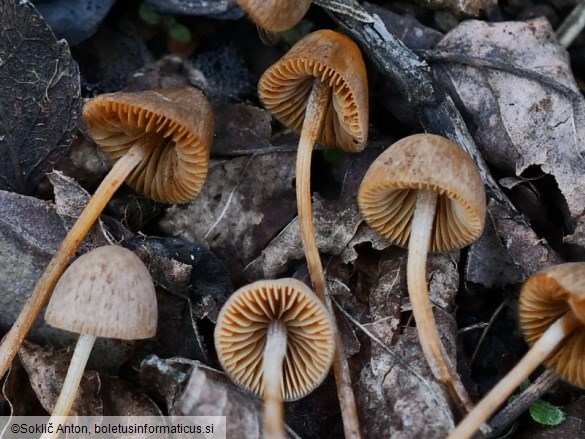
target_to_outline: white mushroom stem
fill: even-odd
[[[581,324],[573,312],[569,311],[546,330],[539,339],[516,366],[497,384],[450,434],[447,439],[463,439],[470,438],[491,416],[500,405],[505,402],[517,387],[545,360],[558,348],[559,344]]]
[[[315,293],[322,300],[331,316],[333,322],[336,347],[333,364],[345,435],[347,439],[360,439],[359,423],[347,360],[335,318],[333,307],[327,291],[327,286],[317,244],[313,219],[310,182],[311,160],[314,145],[321,135],[323,129],[326,113],[331,97],[331,88],[326,84],[316,78],[308,102],[302,128],[297,155],[296,172],[296,190],[299,226],[309,272]]]
[[[286,439],[284,426],[282,397],[283,381],[282,377],[283,369],[283,363],[286,355],[287,347],[287,331],[285,326],[281,323],[277,321],[270,324],[267,331],[267,338],[264,350],[263,361],[264,401],[264,439]]]
[[[58,281],[81,243],[113,195],[129,175],[145,157],[149,147],[150,136],[145,136],[142,141],[136,144],[121,158],[117,161],[95,192],[71,229],[66,236],[36,285],[35,288],[9,332],[5,335],[0,344],[0,379],[5,375],[22,342],[42,309],[48,301]]]
[[[54,408],[50,419],[48,422],[54,425],[65,423],[67,417],[70,411],[76,396],[78,388],[90,354],[94,344],[96,337],[88,334],[81,334],[77,342],[63,385],[61,392]],[[52,439],[57,437],[59,433],[55,431],[52,433],[43,433],[40,439]]]
[[[450,393],[462,410],[467,413],[472,407],[471,401],[455,369],[452,365],[441,342],[432,309],[426,277],[426,270],[427,254],[430,248],[433,225],[435,217],[438,194],[433,190],[420,189],[418,194],[413,217],[409,242],[409,249],[407,267],[407,281],[412,310],[417,327],[419,339],[426,359],[434,376],[441,382],[447,385]]]

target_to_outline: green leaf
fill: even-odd
[[[160,24],[161,20],[161,16],[157,13],[148,7],[146,4],[142,3],[139,7],[138,13],[141,19],[146,23],[150,25],[156,25]]]
[[[192,37],[190,30],[185,26],[181,24],[177,23],[171,27],[169,31],[171,38],[180,43],[188,43],[191,41]]]
[[[555,426],[561,424],[566,418],[565,414],[560,408],[541,400],[539,400],[530,406],[529,411],[531,416],[534,421],[542,425]]]

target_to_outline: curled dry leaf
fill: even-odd
[[[476,21],[463,22],[446,36],[429,55],[441,81],[450,89],[471,120],[469,126],[474,127],[474,137],[486,160],[506,174],[520,176],[533,166],[554,177],[560,193],[556,200],[557,208],[564,210],[565,220],[571,228],[578,227],[585,219],[585,193],[582,189],[585,185],[585,101],[574,80],[567,53],[557,42],[548,21],[542,18],[523,22],[487,23]]]
[[[227,161],[212,161],[207,180],[199,197],[187,205],[173,206],[167,211],[160,224],[163,231],[169,235],[178,236],[190,241],[204,242],[226,261],[232,278],[237,279],[241,276],[242,270],[293,217],[296,212],[293,187],[294,171],[294,153],[283,153],[234,158]]]
[[[192,371],[180,403],[180,412],[187,416],[226,416],[227,437],[232,438],[253,439],[262,437],[262,411],[259,404],[259,400],[248,394],[244,394],[232,384],[228,382],[224,375],[196,365]]]
[[[0,397],[0,416],[28,416],[47,415],[46,411],[40,403],[34,391],[28,378],[28,375],[17,355],[14,360],[4,380],[2,388],[2,394]],[[5,436],[2,439],[12,439]]]
[[[47,413],[51,413],[60,394],[67,370],[71,355],[65,352],[57,352],[48,347],[41,347],[25,341],[19,351],[19,358],[28,375],[32,387],[39,401]],[[80,416],[94,416],[103,414],[103,405],[98,395],[101,386],[100,377],[96,371],[85,371],[76,397],[70,413]]]
[[[403,313],[409,308],[406,281],[406,252],[394,247],[381,253],[377,274],[369,293],[369,316],[353,322],[359,322],[366,330],[371,342],[371,358],[362,368],[356,391],[366,437],[386,437],[407,438],[422,437],[430,439],[445,437],[454,424],[448,393],[434,378],[425,360],[414,327],[402,327]],[[455,295],[458,285],[458,274],[454,254],[442,255],[433,255],[429,257],[430,289],[432,301],[439,306],[435,308],[435,315],[444,346],[454,363],[457,328],[454,319],[449,313],[453,308]]]
[[[166,411],[172,416],[177,415],[181,415],[179,408],[179,403],[188,378],[187,372],[190,365],[197,362],[181,358],[166,359],[162,359],[155,355],[150,355],[143,360],[140,365],[140,381],[146,392],[156,398],[157,401],[164,401],[166,407]]]
[[[326,200],[314,194],[313,210],[316,238],[320,253],[324,254],[337,255],[343,252],[354,254],[348,247],[363,220],[357,206],[356,197],[357,190],[368,167],[380,152],[375,149],[368,149],[358,155],[346,155],[338,173],[342,185],[341,196],[335,200]],[[255,260],[246,267],[245,274],[249,281],[266,278],[274,278],[283,272],[292,261],[303,259],[304,255],[297,218],[294,218],[270,243]],[[351,256],[346,259],[351,261]]]
[[[101,374],[95,371],[85,371],[71,413],[80,416],[162,416],[161,411],[148,396],[137,390],[135,386],[116,378]],[[40,347],[29,342],[25,342],[19,352],[19,358],[28,375],[31,385],[40,403],[49,414],[52,410],[60,393],[70,359],[71,353],[57,352],[47,347]]]
[[[32,193],[41,179],[68,149],[75,135],[78,123],[81,100],[78,67],[72,58],[67,43],[58,40],[30,1],[0,0],[0,88],[0,113],[0,189],[26,193]]]

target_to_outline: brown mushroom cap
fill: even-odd
[[[410,236],[411,225],[418,189],[434,189],[439,192],[435,221],[433,227],[430,252],[450,251],[464,247],[479,237],[484,227],[486,205],[484,185],[474,162],[461,148],[449,140],[440,136],[428,134],[417,134],[400,140],[384,151],[369,168],[359,189],[358,198],[359,207],[367,222],[373,229],[396,245],[406,247]]]
[[[81,334],[89,334],[99,337],[133,340],[153,337],[156,333],[157,319],[157,304],[155,290],[150,274],[140,259],[131,251],[119,246],[102,246],[82,255],[70,265],[58,282],[46,310],[45,319],[51,326]]]
[[[531,277],[522,287],[519,302],[519,322],[527,342],[531,347],[553,323],[571,309],[583,325],[567,336],[556,353],[544,362],[548,367],[555,369],[556,373],[565,380],[581,388],[585,388],[585,263],[567,263],[548,268]]]
[[[147,141],[150,146],[144,160],[132,172],[126,182],[136,190],[155,200],[170,203],[181,203],[188,202],[199,194],[207,174],[210,149],[214,133],[213,112],[207,100],[200,91],[192,87],[173,88],[131,93],[112,93],[99,96],[88,101],[83,108],[83,114],[92,137],[114,163],[121,157],[137,142]]]
[[[310,6],[310,0],[237,0],[238,5],[245,11],[256,24],[263,28],[273,32],[279,32],[284,31],[293,27],[303,18]]]
[[[304,283],[294,279],[280,279],[258,281],[237,290],[229,299],[220,312],[215,331],[215,346],[221,364],[228,375],[242,387],[261,397],[264,391],[262,377],[263,369],[263,352],[266,341],[267,329],[272,321],[277,320],[286,326],[287,334],[287,351],[283,366],[283,399],[288,401],[298,399],[309,393],[324,380],[332,363],[334,351],[334,343],[331,319],[321,301],[317,297]]]
[[[337,146],[348,152],[359,152],[365,147],[368,131],[368,95],[366,69],[360,50],[354,42],[345,35],[329,30],[320,30],[306,36],[298,42],[275,64],[266,71],[259,80],[258,94],[265,107],[270,111],[285,125],[298,132],[301,131],[308,99],[311,92],[314,79],[318,78],[332,88],[331,102],[328,107],[322,135],[318,143],[324,146]]]

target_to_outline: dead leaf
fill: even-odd
[[[226,416],[227,437],[232,438],[253,439],[262,437],[262,413],[259,400],[248,394],[244,394],[233,385],[227,381],[223,374],[215,372],[203,367],[195,366],[192,371],[180,403],[180,411],[187,416]]]
[[[63,383],[71,357],[71,353],[57,352],[47,347],[41,347],[25,341],[19,350],[19,357],[28,375],[31,385],[41,404],[47,413],[51,413],[61,392]],[[81,416],[92,416],[103,415],[103,404],[98,395],[100,391],[101,383],[98,372],[86,370],[80,384],[79,389],[71,409],[71,414]]]
[[[365,437],[428,438],[443,438],[454,425],[448,393],[445,388],[436,382],[424,358],[414,327],[404,326],[404,313],[410,309],[406,284],[406,251],[393,247],[381,253],[375,278],[363,285],[367,290],[355,293],[369,300],[369,315],[350,316],[342,302],[341,307],[371,343],[371,353],[362,365],[356,392]],[[458,286],[458,277],[456,253],[442,255],[432,255],[429,259],[428,271],[431,299],[435,305],[435,316],[442,340],[448,354],[454,361],[457,330],[456,323],[450,313],[454,308],[454,301]]]
[[[136,253],[142,260],[148,268],[155,282],[171,293],[189,300],[197,308],[196,317],[201,319],[208,315],[214,323],[220,308],[233,291],[227,268],[222,260],[211,251],[195,243],[176,238],[152,237],[140,236],[124,241],[122,244]],[[207,310],[202,314],[198,311]]]
[[[0,293],[0,326],[6,328],[12,325],[40,276],[65,235],[66,229],[53,204],[41,200],[8,192],[0,191],[0,252],[0,283],[3,287]],[[33,327],[31,335],[39,335],[40,322]]]
[[[78,67],[72,58],[65,40],[57,41],[53,33],[30,1],[0,0],[0,94],[2,98],[0,106],[0,188],[27,194],[33,192],[38,183],[68,149],[76,133],[81,102]]]
[[[242,104],[223,104],[214,106],[214,111],[216,123],[216,136],[212,148],[212,154],[215,156],[234,156],[260,152],[263,150],[270,151],[275,149],[270,142],[272,117],[269,112],[254,106]],[[296,144],[292,147],[296,150]]]
[[[581,190],[585,183],[585,100],[576,85],[565,49],[559,45],[549,24],[545,19],[540,18],[523,22],[487,23],[477,21],[467,21],[460,24],[437,45],[436,50],[428,52],[440,79],[452,92],[472,122],[467,125],[475,129],[473,134],[486,160],[507,174],[520,177],[533,167],[553,176],[560,192],[555,207],[566,212],[565,221],[575,227],[584,221],[585,193]],[[498,228],[499,236],[508,236]]]
[[[2,396],[0,400],[6,403],[5,409],[0,411],[1,415],[22,416],[43,416],[48,414],[40,403],[34,391],[31,386],[27,373],[17,355],[5,378],[2,388]]]
[[[71,415],[84,416],[95,416],[99,418],[103,416],[143,416],[162,417],[162,412],[150,398],[132,385],[117,378],[85,369],[71,411]],[[34,393],[47,413],[51,413],[60,394],[71,357],[71,352],[57,352],[51,348],[38,346],[26,341],[19,350],[19,357],[27,374]],[[147,438],[155,436],[140,436]]]
[[[187,205],[173,206],[166,213],[160,223],[160,227],[166,234],[180,237],[189,241],[204,242],[227,263],[232,279],[239,279],[243,269],[294,216],[296,211],[294,192],[294,178],[295,156],[290,153],[283,153],[234,158],[230,160],[212,161],[206,183],[200,196]]]
[[[321,254],[337,255],[350,252],[348,247],[363,219],[357,206],[356,195],[363,176],[370,165],[381,152],[376,149],[367,149],[359,155],[347,155],[339,168],[338,172],[342,187],[339,199],[329,200],[323,198],[317,194],[313,194],[313,212],[317,244]],[[245,274],[249,281],[267,278],[275,278],[286,270],[290,263],[304,258],[304,253],[300,237],[300,232],[297,218],[295,218],[270,243],[255,260],[246,267]]]
[[[405,46],[412,50],[428,49],[434,46],[442,37],[442,33],[430,27],[425,26],[413,16],[408,14],[404,15],[398,14],[382,6],[364,1],[364,9],[370,13],[378,15],[388,30],[399,38]]]
[[[140,369],[140,380],[144,389],[150,394],[163,402],[170,416],[181,415],[179,404],[183,390],[188,379],[188,375],[186,372],[194,362],[190,360],[179,358],[170,359],[168,360],[162,359],[155,355],[150,355],[141,362]]]
[[[465,269],[465,277],[466,281],[483,285],[489,288],[500,287],[507,285],[519,283],[525,280],[525,276],[520,267],[517,266],[504,245],[501,241],[492,222],[491,216],[487,216],[483,233],[476,242],[471,245],[467,254],[467,259]]]
[[[208,15],[214,18],[220,18],[234,20],[243,17],[243,11],[237,5],[235,0],[217,0],[211,2],[207,0],[191,0],[187,2],[180,0],[146,0],[146,4],[152,9],[161,13],[172,14],[182,14],[200,16],[204,16]]]

